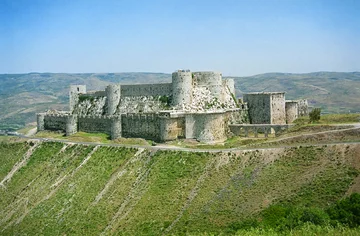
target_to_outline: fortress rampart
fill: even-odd
[[[170,96],[172,93],[172,84],[170,83],[160,83],[158,84],[145,84],[125,85],[121,85],[121,96],[124,97],[148,96]]]
[[[235,96],[234,79],[222,79],[221,72],[192,72],[188,70],[178,70],[172,74],[172,82],[157,84],[137,84],[131,85],[111,84],[103,91],[86,92],[86,85],[71,85],[69,93],[69,112],[50,112],[37,114],[38,131],[45,130],[61,130],[71,135],[79,131],[108,133],[114,139],[121,137],[136,137],[160,141],[166,141],[180,138],[195,139],[204,142],[214,142],[223,141],[232,133],[228,125],[237,124],[276,124],[281,125],[287,122],[292,122],[295,117],[307,113],[307,100],[300,100],[294,105],[285,102],[284,92],[274,93],[257,93],[245,94],[243,98],[245,103],[239,102]]]

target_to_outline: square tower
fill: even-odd
[[[252,124],[286,124],[285,101],[285,92],[262,92],[260,93],[252,93],[244,94],[243,97],[244,102],[246,102],[248,107],[250,122]]]
[[[71,113],[72,113],[76,105],[79,101],[79,94],[86,94],[86,85],[70,85],[69,98],[69,108]]]

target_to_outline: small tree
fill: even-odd
[[[320,120],[321,109],[319,108],[314,108],[309,114],[309,122],[312,123],[316,122]]]

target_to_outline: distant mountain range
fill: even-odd
[[[171,81],[171,74],[159,73],[90,73],[76,74],[54,73],[30,73],[26,74],[0,74],[0,129],[18,129],[35,120],[35,113],[51,109],[67,109],[68,99],[68,90],[70,84],[83,84],[87,85],[88,90],[101,90],[111,83],[121,83],[125,84],[138,83],[158,83]],[[310,106],[321,107],[323,112],[328,113],[350,113],[360,112],[360,72],[315,72],[304,74],[278,73],[269,73],[246,77],[234,77],[237,96],[241,97],[243,93],[263,91],[286,91],[286,99],[308,98]]]

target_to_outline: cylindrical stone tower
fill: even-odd
[[[173,92],[172,105],[176,106],[184,104],[190,104],[192,100],[192,95],[193,85],[192,74],[190,71],[186,70],[179,70],[179,71],[172,73],[172,94]]]
[[[213,96],[217,98],[221,101],[222,99],[222,87],[223,89],[222,82],[222,74],[219,72],[195,72],[193,73],[194,77],[194,82],[195,86],[200,87],[204,87],[208,88]]]
[[[122,135],[121,117],[122,116],[116,116],[111,119],[111,139],[113,140],[121,137]]]
[[[121,89],[120,85],[110,85],[106,87],[107,105],[107,109],[106,114],[109,115],[113,115],[116,113],[117,107],[120,101],[121,93]]]
[[[77,115],[69,115],[66,120],[66,136],[69,136],[73,134],[77,133]]]

